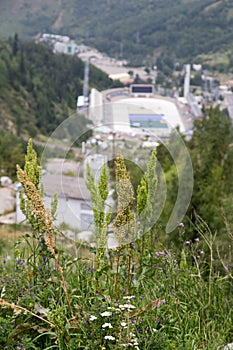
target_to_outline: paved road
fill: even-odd
[[[135,78],[137,74],[139,75],[141,79],[148,80],[146,79],[151,78],[155,83],[157,72],[152,70],[151,70],[149,75],[144,71],[145,67],[130,67],[124,66],[125,61],[118,61],[114,59],[104,55],[98,51],[94,49],[92,51],[90,48],[85,52],[83,52],[77,55],[84,61],[85,61],[89,59],[91,63],[92,64],[98,68],[105,72],[109,75],[120,74],[129,73],[127,72],[132,71],[134,74],[133,79]]]

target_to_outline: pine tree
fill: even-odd
[[[191,204],[193,209],[199,215],[206,221],[210,228],[220,232],[224,230],[225,225],[223,215],[224,211],[229,211],[229,207],[231,196],[230,194],[233,188],[232,174],[233,168],[233,150],[231,146],[233,139],[232,127],[231,122],[228,116],[222,112],[221,113],[218,107],[206,111],[203,120],[196,122],[193,137],[189,144],[190,151],[193,163],[194,170],[194,190]]]
[[[19,48],[19,42],[18,35],[19,34],[15,33],[12,46],[12,52],[13,56],[16,56]]]

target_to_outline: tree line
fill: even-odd
[[[228,236],[233,227],[232,204],[233,179],[232,175],[233,171],[233,136],[232,123],[226,110],[220,111],[219,107],[211,108],[204,111],[204,116],[202,120],[196,120],[194,123],[194,129],[192,137],[189,141],[184,140],[186,146],[192,161],[194,186],[192,196],[187,213],[183,222],[185,227],[186,237],[194,238],[199,235],[200,224],[200,220],[204,222],[206,226],[213,234],[217,234],[220,243],[227,249],[229,243]],[[160,218],[159,225],[164,226],[167,222],[175,203],[178,191],[178,175],[176,167],[170,154],[164,145],[160,145],[157,150],[157,154],[158,160],[161,164],[165,173],[168,188],[166,201],[163,212]],[[167,236],[168,241],[178,244],[177,236],[177,232],[175,231]],[[187,178],[182,181],[191,181],[192,179]]]

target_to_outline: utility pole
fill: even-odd
[[[85,62],[84,79],[83,89],[84,103],[84,108],[87,108],[88,106],[89,86],[89,59]]]

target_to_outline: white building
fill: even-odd
[[[44,202],[46,207],[50,209],[51,201],[55,193],[58,195],[57,217],[55,223],[58,226],[63,223],[67,224],[71,229],[86,230],[93,230],[93,214],[91,206],[90,194],[85,185],[85,182],[83,178],[65,176],[61,176],[56,174],[47,174],[42,177],[42,181],[44,189]],[[25,217],[20,208],[19,194],[17,191],[16,200],[16,222],[20,223],[24,221]]]
[[[58,196],[57,217],[56,215],[55,225],[58,226],[62,224],[68,225],[64,233],[70,238],[88,242],[92,244],[94,243],[93,239],[94,239],[93,235],[94,227],[93,223],[94,219],[91,203],[90,194],[85,185],[85,181],[83,178],[62,176],[51,174],[47,174],[43,176],[42,181],[44,188],[44,201],[46,208],[51,208],[51,202],[56,192]],[[16,194],[16,223],[22,223],[25,221],[25,217],[20,208],[19,191],[18,187]],[[113,233],[108,235],[108,248],[114,248],[117,246],[117,242]],[[113,207],[114,203],[112,198],[113,190],[111,190],[107,201],[107,207]],[[81,231],[78,234],[77,231]]]
[[[89,112],[89,119],[92,120],[93,124],[96,125],[100,125],[103,121],[103,94],[97,90],[93,88],[92,87],[90,95]]]

